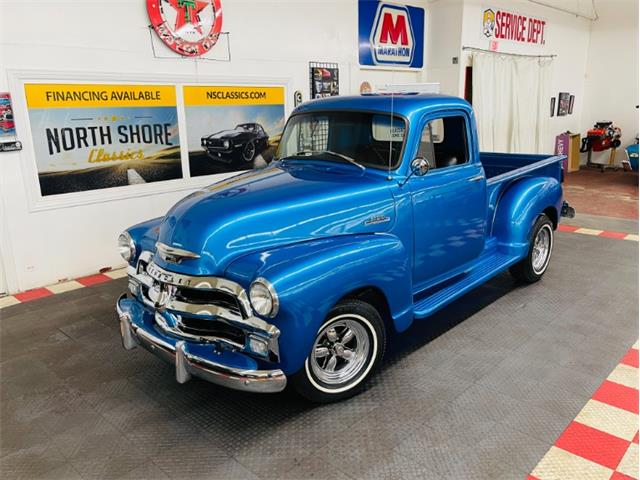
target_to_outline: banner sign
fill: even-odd
[[[175,87],[166,85],[36,84],[24,84],[41,192],[44,196],[182,178]]]
[[[374,66],[390,66],[416,68],[422,68],[423,62],[425,21],[425,10],[421,8],[399,4],[372,0],[359,0],[358,5],[359,39],[359,65]]]
[[[503,40],[521,43],[539,45],[544,45],[545,41],[544,37],[546,21],[541,19],[515,13],[499,9],[489,9],[483,10],[482,31],[484,36],[493,40]]]
[[[191,176],[197,176],[259,168],[266,166],[273,159],[284,125],[284,113],[285,87],[232,86],[185,86],[183,90],[185,109],[189,161]]]

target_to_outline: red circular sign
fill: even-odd
[[[147,0],[147,9],[153,28],[165,44],[174,51],[185,56],[201,56],[210,50],[216,44],[221,31],[223,18],[221,0]]]

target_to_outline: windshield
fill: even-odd
[[[307,152],[312,156],[329,161],[340,161],[336,154],[348,157],[361,165],[381,169],[394,169],[398,165],[405,137],[405,121],[395,116],[392,123],[390,115],[364,112],[342,112],[318,112],[298,114],[291,117],[287,124],[278,148],[277,158],[293,157],[300,156],[300,152]],[[322,153],[330,151],[331,155],[326,155]]]

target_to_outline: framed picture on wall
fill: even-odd
[[[273,159],[284,126],[285,116],[285,90],[284,86],[214,85],[185,85],[183,89],[190,174],[194,176],[200,176],[263,168]]]
[[[550,103],[550,115],[552,118],[555,114],[556,98],[554,97],[552,97]]]
[[[568,114],[570,114],[570,116],[573,112],[575,96],[571,94],[569,102]]]
[[[570,95],[568,92],[560,92],[558,96],[558,107],[557,116],[565,116],[569,113]]]
[[[0,92],[0,140],[4,137],[14,137],[16,133],[11,100],[11,96],[9,92]]]
[[[322,98],[331,96],[335,96],[339,94],[339,69],[337,63],[328,63],[310,62],[309,66],[310,74],[310,99]]]

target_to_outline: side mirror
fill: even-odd
[[[423,157],[416,157],[411,163],[411,174],[418,176],[423,176],[427,174],[430,169],[430,165],[427,159]]]

